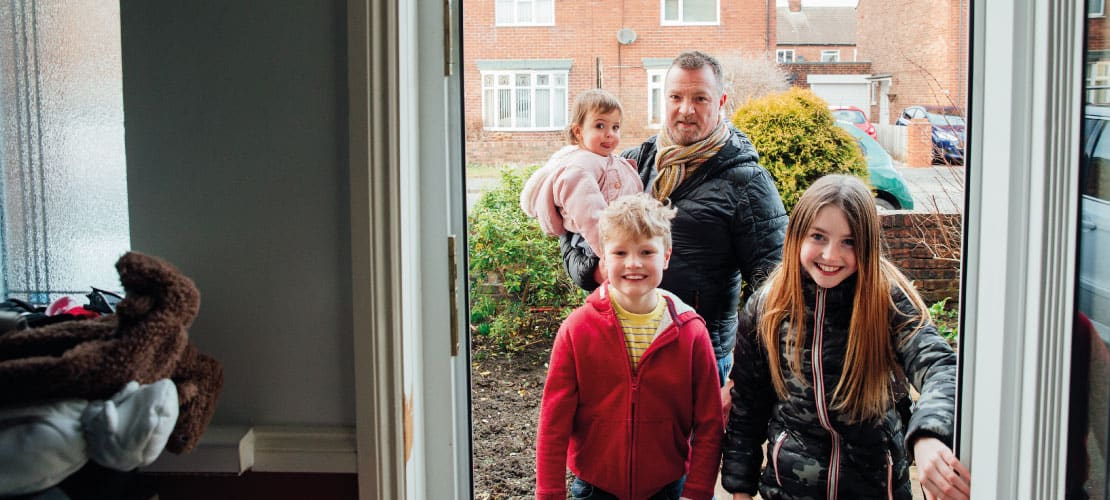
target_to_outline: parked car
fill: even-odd
[[[864,154],[869,173],[869,181],[876,194],[876,204],[879,208],[891,210],[909,210],[914,208],[914,201],[904,178],[893,166],[892,158],[882,147],[878,142],[851,123],[839,120],[835,123],[854,137]]]
[[[852,123],[856,127],[865,132],[873,139],[878,140],[876,128],[869,121],[865,112],[858,108],[853,106],[830,106],[829,108],[835,120]]]
[[[1078,284],[1076,296],[1077,308],[1085,313],[1105,340],[1110,336],[1110,259],[1105,258],[1110,247],[1110,106],[1088,104],[1084,110],[1083,134],[1080,174],[1080,202],[1078,246]]]
[[[957,108],[949,107],[910,106],[905,109],[897,120],[895,125],[908,125],[911,119],[924,118],[928,120],[932,128],[933,156],[933,163],[964,164],[964,146],[966,142],[966,122]]]

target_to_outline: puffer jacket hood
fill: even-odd
[[[789,394],[787,400],[779,400],[771,383],[766,351],[759,340],[756,327],[766,293],[764,288],[747,304],[740,318],[740,333],[736,347],[736,367],[731,374],[734,384],[732,399],[748,403],[732,407],[725,436],[722,483],[728,491],[753,493],[758,489],[763,498],[911,498],[908,468],[907,444],[923,436],[936,437],[951,447],[955,407],[956,355],[931,324],[913,332],[916,322],[906,327],[907,320],[918,315],[908,297],[896,287],[892,292],[891,339],[896,360],[921,395],[906,432],[893,404],[882,419],[853,422],[832,407],[832,396],[843,371],[856,282],[853,276],[833,289],[823,289],[807,278],[804,288],[807,336],[803,350],[802,381],[786,368],[793,353],[782,339],[779,353]],[[768,442],[766,467],[760,475],[764,441]]]

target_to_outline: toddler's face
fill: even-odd
[[[620,142],[620,128],[621,112],[615,109],[605,113],[599,113],[595,111],[588,112],[583,123],[575,128],[575,136],[580,147],[602,156],[613,154]]]
[[[812,225],[805,234],[801,247],[800,257],[802,267],[820,287],[833,288],[857,271],[854,238],[844,212],[838,207],[829,205],[819,211]]]

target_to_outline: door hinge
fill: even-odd
[[[444,77],[450,77],[454,71],[453,48],[454,42],[453,30],[454,22],[452,4],[452,0],[443,0],[444,38]]]
[[[447,243],[448,248],[449,270],[448,276],[449,282],[448,287],[449,291],[450,311],[450,341],[451,357],[458,356],[459,346],[459,333],[458,296],[458,288],[457,284],[458,268],[455,248],[456,246],[456,239],[454,235],[448,235]]]

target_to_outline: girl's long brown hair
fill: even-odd
[[[792,212],[783,249],[783,263],[768,278],[768,290],[758,328],[758,334],[767,351],[772,382],[779,397],[785,399],[788,394],[781,359],[780,337],[785,336],[787,352],[794,354],[788,360],[789,369],[797,380],[806,380],[802,373],[802,354],[808,333],[802,284],[805,277],[800,261],[801,246],[819,211],[829,205],[843,210],[852,233],[857,266],[854,298],[842,375],[831,397],[833,409],[842,413],[852,422],[881,418],[892,404],[891,372],[895,366],[894,347],[891,340],[892,285],[900,288],[911,301],[919,313],[898,327],[914,323],[917,330],[929,321],[929,314],[921,298],[905,276],[881,254],[881,226],[871,192],[857,177],[831,174],[820,179],[805,191]],[[782,324],[788,321],[789,327],[784,329]]]

